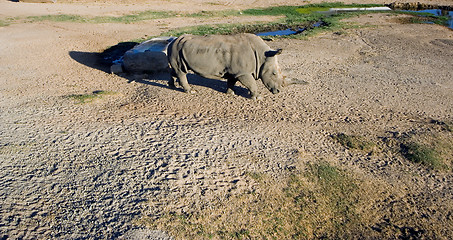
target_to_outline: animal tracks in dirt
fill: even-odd
[[[397,153],[389,150],[372,154],[348,149],[333,141],[330,136],[342,132],[378,139],[390,132],[406,133],[425,125],[412,119],[432,118],[444,123],[441,127],[447,129],[452,116],[451,79],[451,51],[445,51],[451,39],[450,30],[432,25],[395,24],[387,21],[394,16],[378,14],[352,19],[358,22],[380,21],[386,23],[375,28],[346,29],[342,35],[325,33],[307,40],[281,39],[268,43],[274,48],[285,48],[279,61],[283,69],[292,68],[291,76],[311,83],[306,85],[292,85],[274,96],[259,85],[264,96],[262,102],[225,94],[226,82],[192,79],[198,94],[190,95],[164,87],[166,77],[149,77],[139,82],[108,74],[90,64],[94,53],[105,47],[150,31],[159,34],[148,22],[123,25],[104,24],[101,32],[98,24],[46,23],[15,24],[1,28],[0,37],[5,54],[0,58],[2,73],[0,80],[0,225],[1,238],[46,239],[74,239],[101,238],[112,239],[144,227],[138,220],[146,216],[154,219],[171,212],[188,213],[192,210],[212,207],[209,203],[256,190],[262,175],[269,176],[271,184],[284,182],[291,174],[304,173],[306,163],[325,161],[354,175],[359,174],[379,186],[390,186],[370,205],[378,216],[370,226],[390,231],[395,228],[380,227],[386,214],[392,218],[388,223],[403,222],[398,229],[409,233],[419,218],[444,228],[442,235],[451,236],[451,217],[444,213],[451,212],[452,172],[437,172],[409,162]],[[94,100],[78,103],[67,96],[96,95]],[[186,19],[174,18],[175,26],[186,26]],[[66,26],[55,31],[54,24]],[[101,90],[113,94],[96,94]],[[395,206],[390,214],[387,206]],[[143,234],[153,235],[145,229]]]

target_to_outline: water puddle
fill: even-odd
[[[318,27],[324,26],[328,25],[326,23],[322,21],[319,21],[307,27],[299,28],[295,29],[289,28],[282,30],[280,30],[265,32],[256,33],[257,36],[267,37],[276,36],[286,36],[299,34],[309,29],[312,29]]]
[[[318,21],[310,26],[301,28],[288,28],[279,30],[275,30],[266,32],[261,32],[255,34],[262,37],[283,36],[296,35],[304,32],[304,31],[318,27],[326,26],[326,23],[322,21]],[[318,12],[329,16],[331,15],[344,13],[351,12],[364,11],[373,12],[377,12],[398,10],[398,7],[394,8],[385,6],[387,7],[381,7],[359,8],[332,8],[327,11]],[[429,9],[407,10],[403,10],[403,11],[419,13],[425,14],[428,13],[434,16],[446,16],[450,19],[445,23],[449,28],[453,29],[453,12],[450,7],[449,10],[439,9]],[[434,23],[432,22],[425,22],[428,23]]]
[[[300,28],[296,30],[295,30],[288,28],[289,29],[281,30],[266,32],[256,33],[257,36],[285,36],[297,34],[301,33],[307,29],[305,28]]]
[[[266,32],[262,32],[256,33],[256,35],[264,37],[279,36],[283,36],[296,35],[301,33],[307,30],[319,27],[325,26],[327,25],[324,21],[319,21],[307,27],[299,28],[293,29],[295,28],[288,28],[281,30],[270,31]],[[332,8],[327,11],[317,12],[326,15],[331,15],[349,12],[364,11],[390,11],[392,10],[388,7],[372,7],[368,8]]]
[[[453,11],[438,9],[426,9],[422,10],[402,10],[406,12],[417,13],[426,14],[430,14],[434,16],[444,16],[450,18],[446,21],[446,25],[450,28],[453,29]],[[431,22],[426,22],[429,23],[433,23]],[[425,16],[424,14],[423,16]]]

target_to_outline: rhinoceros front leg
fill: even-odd
[[[239,76],[238,79],[245,87],[249,89],[251,96],[251,98],[255,100],[259,100],[262,99],[260,95],[259,97],[258,88],[256,82],[256,80],[250,75],[241,75],[243,76]]]

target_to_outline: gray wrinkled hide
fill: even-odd
[[[258,36],[251,34],[223,35],[216,35],[198,36],[186,34],[173,41],[168,47],[169,62],[172,69],[172,79],[169,84],[172,88],[176,79],[178,80],[186,92],[193,92],[187,81],[186,74],[191,71],[206,78],[217,79],[226,79],[228,82],[228,89],[227,93],[232,93],[234,84],[238,81],[250,90],[252,99],[260,96],[257,91],[256,80],[261,79],[267,88],[274,93],[278,93],[283,85],[283,81],[278,64],[276,55],[280,54],[282,50],[274,51]]]
[[[159,38],[154,38],[150,40],[144,42],[136,46],[130,50],[125,53],[123,57],[123,66],[125,71],[133,73],[154,72],[163,71],[168,69],[167,46],[176,38],[172,37],[161,37]]]

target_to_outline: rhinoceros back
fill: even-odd
[[[247,74],[252,74],[256,79],[258,78],[259,70],[265,58],[264,53],[270,49],[261,38],[251,34],[238,34],[236,35],[212,35],[204,36],[184,35],[175,40],[169,47],[168,51],[169,61],[173,69],[177,72],[187,73],[190,70],[202,76],[209,78],[221,78],[227,73],[235,77]]]

